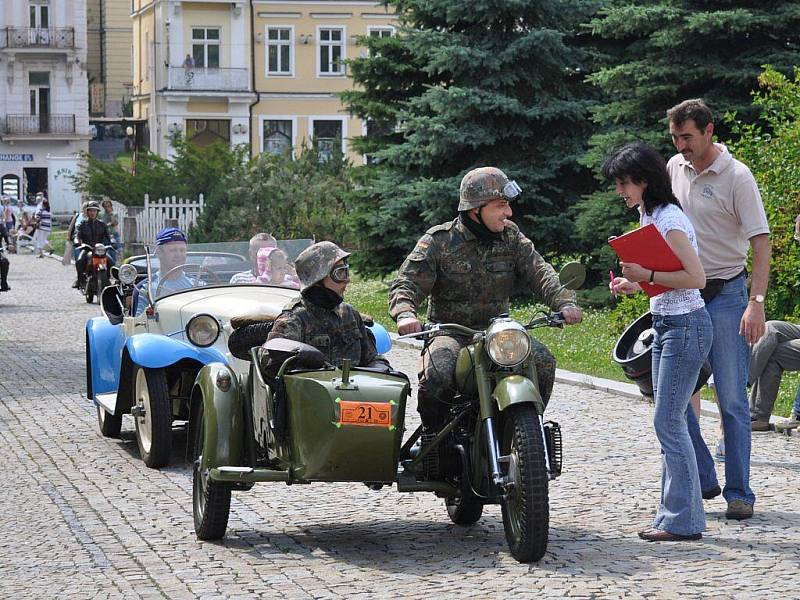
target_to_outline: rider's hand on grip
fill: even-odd
[[[566,324],[570,325],[580,323],[582,320],[582,312],[579,307],[571,306],[566,306],[560,311]]]
[[[398,331],[399,335],[404,335],[412,333],[417,333],[422,331],[422,324],[417,318],[413,317],[402,318],[398,323]]]

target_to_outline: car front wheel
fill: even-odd
[[[172,440],[172,415],[165,371],[161,369],[150,369],[136,365],[134,378],[135,384],[134,404],[131,411],[135,421],[137,442],[142,459],[149,468],[159,468],[168,464],[170,459]]]

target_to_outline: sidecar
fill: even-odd
[[[263,350],[252,348],[249,372],[238,375],[227,363],[215,362],[202,367],[191,395],[191,414],[189,428],[190,458],[193,462],[193,508],[195,527],[198,539],[220,539],[226,531],[232,491],[249,489],[257,482],[269,481],[290,484],[306,484],[314,482],[363,482],[373,485],[391,484],[396,478],[410,384],[405,374],[383,369],[351,367],[346,361],[340,369],[326,364],[323,355],[313,347],[287,340],[271,340]],[[380,349],[387,350],[388,334],[374,328]],[[266,357],[272,366],[264,366]]]

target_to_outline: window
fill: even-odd
[[[311,124],[311,135],[315,147],[319,155],[319,162],[325,162],[331,159],[337,153],[343,153],[344,149],[343,145],[344,133],[343,129],[344,125],[343,119],[312,119]]]
[[[293,47],[292,42],[293,32],[291,27],[267,27],[267,71],[268,75],[293,75],[292,57]]]
[[[197,147],[205,147],[221,141],[229,145],[230,139],[230,120],[186,119],[186,139],[190,141]]]
[[[49,27],[49,8],[47,0],[32,0],[29,4],[29,28],[40,28],[45,29]]]
[[[344,28],[319,28],[318,69],[318,75],[331,75],[340,76],[345,74],[343,59],[345,58],[345,45],[344,47],[345,33]]]
[[[372,119],[368,119],[364,127],[364,132],[366,137],[376,141],[384,139],[393,134],[395,130],[393,125],[389,122]],[[378,164],[381,160],[370,154],[364,156],[366,164]]]
[[[293,143],[293,124],[292,120],[265,120],[263,124],[263,151],[268,153],[277,154],[283,154],[291,150]]]
[[[371,37],[386,38],[394,36],[395,31],[393,27],[369,27],[369,36]]]
[[[192,28],[192,55],[194,60],[195,66],[199,68],[219,68],[220,64],[220,32],[219,28]]]

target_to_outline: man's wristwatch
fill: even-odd
[[[761,294],[757,294],[750,296],[749,300],[761,304],[763,304],[765,300],[765,296]]]

